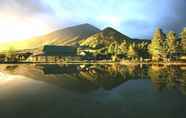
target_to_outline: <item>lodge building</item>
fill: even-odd
[[[34,54],[28,58],[27,61],[32,62],[44,62],[48,63],[53,62],[62,62],[68,59],[69,60],[71,60],[76,57],[76,48],[71,46],[57,46],[51,45],[47,45],[43,47],[42,51],[32,53]]]

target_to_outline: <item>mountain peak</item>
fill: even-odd
[[[107,27],[102,30],[115,30],[115,29],[111,27]]]
[[[96,27],[90,24],[86,23],[84,24],[76,25],[63,28],[64,29],[60,29],[57,31],[71,30],[75,30],[88,29],[92,29],[97,30],[98,33],[99,31],[101,30]]]
[[[42,36],[34,37],[33,38],[21,41],[15,42],[12,44],[8,44],[4,46],[5,45],[1,46],[0,44],[1,49],[6,49],[10,45],[17,48],[16,49],[16,50],[29,49],[33,49],[40,48],[44,45],[54,45],[77,46],[77,45],[79,42],[80,41],[86,39],[91,36],[101,31],[99,29],[92,25],[85,23],[87,24],[82,24],[65,28],[64,29],[60,29],[50,33]]]
[[[83,23],[85,24],[81,24],[78,26],[93,26],[94,28],[94,26],[88,23]]]
[[[64,28],[65,29],[90,29],[95,31],[98,32],[101,30],[96,27],[90,24],[86,23],[84,24],[82,24],[70,27]]]
[[[108,28],[103,29],[102,33],[106,35],[112,36],[112,35],[117,37],[117,38],[121,37],[119,38],[123,37],[125,39],[131,39],[131,38],[124,34],[123,34],[117,30],[111,27],[106,27]]]
[[[115,29],[111,27],[108,27],[102,30],[103,33],[113,33],[122,34],[120,32]]]
[[[87,46],[93,48],[104,47],[108,47],[112,42],[116,42],[120,43],[124,41],[128,41],[132,39],[131,38],[123,34],[111,27],[108,27],[102,30],[102,31],[95,34],[89,37],[85,40],[82,40],[80,43],[81,46]]]
[[[101,30],[93,25],[87,23],[80,25],[88,28],[93,29],[97,32],[100,32]]]

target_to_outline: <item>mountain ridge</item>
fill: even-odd
[[[18,41],[10,43],[6,43],[0,44],[1,49],[0,50],[6,50],[11,47],[12,47],[17,50],[29,49],[33,49],[40,48],[45,45],[65,45],[72,46],[76,45],[79,41],[85,39],[90,36],[100,31],[102,31],[101,30],[90,24],[86,23],[87,24],[82,24],[74,26],[69,27],[62,29],[57,30],[42,36],[35,37],[28,39],[20,41]]]
[[[26,40],[14,42],[10,43],[0,44],[0,50],[6,49],[7,50],[12,47],[16,50],[35,49],[39,49],[43,47],[45,45],[50,45],[69,46],[78,46],[79,44],[82,45],[87,45],[91,47],[96,47],[93,45],[97,44],[100,46],[107,46],[111,43],[115,41],[119,42],[119,43],[125,40],[128,41],[133,42],[142,42],[142,40],[133,39],[123,34],[115,29],[111,27],[108,27],[102,30],[99,29],[91,24],[85,23],[86,24],[75,25],[77,26],[65,27],[67,28],[57,30],[42,36],[34,37]]]
[[[91,36],[86,39],[81,41],[80,44],[80,46],[85,46],[93,48],[97,48],[103,46],[108,46],[113,42],[122,43],[124,41],[132,41],[132,38],[129,37],[123,34],[115,29],[111,27],[108,27],[99,32]]]

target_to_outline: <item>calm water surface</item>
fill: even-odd
[[[132,65],[128,66],[122,65],[44,65],[0,65],[0,118],[186,118],[186,67],[182,66],[143,65]]]

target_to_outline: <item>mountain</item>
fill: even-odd
[[[102,31],[95,34],[89,37],[85,40],[80,41],[80,45],[82,46],[86,46],[94,48],[99,47],[107,46],[111,44],[111,43],[115,41],[119,43],[123,42],[125,39],[125,41],[129,41],[133,40],[129,37],[125,35],[110,27],[109,27],[107,28],[106,28]]]
[[[134,43],[138,44],[141,43],[148,43],[146,44],[150,43],[150,40],[144,39],[135,39],[128,37],[128,36],[121,33],[115,29],[114,29],[110,27],[109,27],[89,37],[85,40],[80,41],[80,46],[83,46],[93,48],[97,48],[106,47],[110,45],[111,43],[115,42],[119,44],[120,44],[125,41],[131,44]]]
[[[28,49],[35,49],[40,48],[45,45],[62,45],[75,46],[80,41],[87,38],[88,37],[100,31],[99,29],[89,24],[81,24],[81,25],[70,27],[63,29],[55,31],[46,35],[41,36],[21,41],[13,42],[12,43],[0,44],[0,50],[5,50],[11,47],[12,47],[17,50]]]

